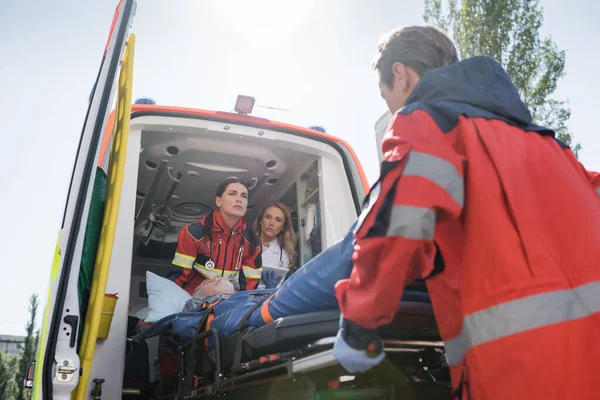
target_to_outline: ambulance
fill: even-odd
[[[133,100],[136,35],[130,32],[137,5],[135,0],[121,0],[116,9],[82,130],[52,264],[36,358],[31,364],[23,384],[32,389],[32,399],[65,400],[138,398],[142,399],[245,398],[427,398],[433,393],[449,394],[449,375],[429,302],[411,299],[404,305],[401,321],[404,327],[401,337],[382,335],[392,370],[381,370],[350,377],[333,359],[331,349],[339,318],[339,309],[281,318],[260,328],[239,328],[234,339],[199,321],[189,339],[176,327],[190,314],[174,312],[174,318],[147,324],[139,315],[151,304],[153,294],[147,279],[149,273],[173,282],[181,268],[172,264],[178,233],[186,224],[199,220],[214,207],[215,188],[225,179],[234,175],[249,185],[249,203],[246,218],[250,226],[262,206],[276,199],[291,208],[297,235],[297,268],[342,239],[357,219],[369,186],[357,156],[348,144],[318,127],[301,127],[253,116],[254,97],[238,96],[234,112],[172,107],[148,98]],[[160,348],[170,348],[180,364],[170,389],[159,353]],[[415,292],[426,293],[423,285],[415,285]]]

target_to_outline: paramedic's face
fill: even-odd
[[[418,75],[411,69],[405,66],[401,63],[397,62],[393,66],[392,70],[393,74],[392,87],[382,82],[379,85],[381,97],[384,99],[390,112],[394,114],[401,109],[405,105],[406,101],[412,92],[414,88],[420,79]]]
[[[283,229],[285,224],[285,216],[283,212],[277,207],[269,207],[264,213],[261,222],[261,232],[264,237],[269,240],[275,239]]]
[[[248,202],[248,192],[246,187],[239,183],[230,183],[227,187],[222,196],[216,198],[216,203],[222,213],[225,213],[231,216],[239,217],[243,217],[246,213]]]
[[[397,99],[393,90],[389,88],[386,84],[380,82],[380,92],[382,97],[386,103],[390,112],[394,115],[402,106],[403,108],[404,103],[401,99]]]

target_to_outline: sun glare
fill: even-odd
[[[286,37],[311,17],[316,0],[304,0],[300,1],[286,0],[218,0],[215,5],[217,13],[228,26],[247,43],[256,46],[272,45],[286,40]]]

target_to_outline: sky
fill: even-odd
[[[305,126],[316,124],[324,126],[328,132],[347,141],[356,151],[370,181],[377,178],[378,165],[373,125],[386,109],[370,66],[379,35],[398,26],[422,23],[423,0],[305,0],[301,1],[281,0],[139,0],[133,31],[136,35],[133,97],[152,96],[159,104],[231,111],[238,93],[255,96],[258,105],[282,108],[290,111],[255,108],[255,115]],[[0,334],[25,334],[29,295],[36,293],[45,301],[50,268],[82,125],[117,1],[68,1],[0,0],[0,135],[4,145],[0,153],[0,205],[3,225],[0,231],[0,248],[3,254],[0,270]],[[589,0],[541,0],[544,11],[543,35],[552,37],[560,49],[567,50],[566,77],[560,80],[554,98],[568,100],[572,113],[568,126],[583,148],[579,158],[588,169],[600,170],[600,140],[594,128],[594,115],[600,108],[598,75],[600,26],[595,19],[600,15],[600,3]]]

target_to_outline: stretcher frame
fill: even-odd
[[[221,357],[222,344],[217,329],[211,328],[197,334],[192,340],[180,345],[178,349],[180,356],[180,369],[178,390],[176,394],[160,399],[179,400],[209,399],[227,395],[228,399],[259,398],[255,396],[267,395],[270,385],[279,381],[285,381],[291,393],[300,391],[307,395],[314,393],[316,398],[345,398],[345,393],[359,399],[384,398],[394,399],[394,385],[390,383],[357,388],[322,387],[324,382],[315,382],[315,374],[340,377],[349,375],[338,363],[331,348],[336,337],[327,337],[309,344],[302,349],[280,353],[275,364],[252,369],[244,373],[225,372],[222,368],[223,363]],[[432,367],[448,368],[448,364],[443,349],[443,341],[384,340],[384,350],[388,355],[413,353],[423,360],[422,371],[426,384],[438,384],[450,394],[451,388],[449,382],[438,382],[435,376],[428,370]],[[209,336],[213,338],[215,347],[205,354],[211,354],[214,365],[212,376],[213,382],[194,387],[194,381],[198,379],[193,372],[198,370],[198,358],[192,357],[191,365],[186,363],[186,351],[194,355],[198,349],[204,349],[204,342]],[[259,358],[273,356],[268,354]],[[252,361],[242,364],[250,365]],[[370,374],[378,374],[375,370]],[[297,386],[305,386],[304,390]],[[200,361],[205,362],[206,357]],[[322,374],[327,369],[328,373]]]

